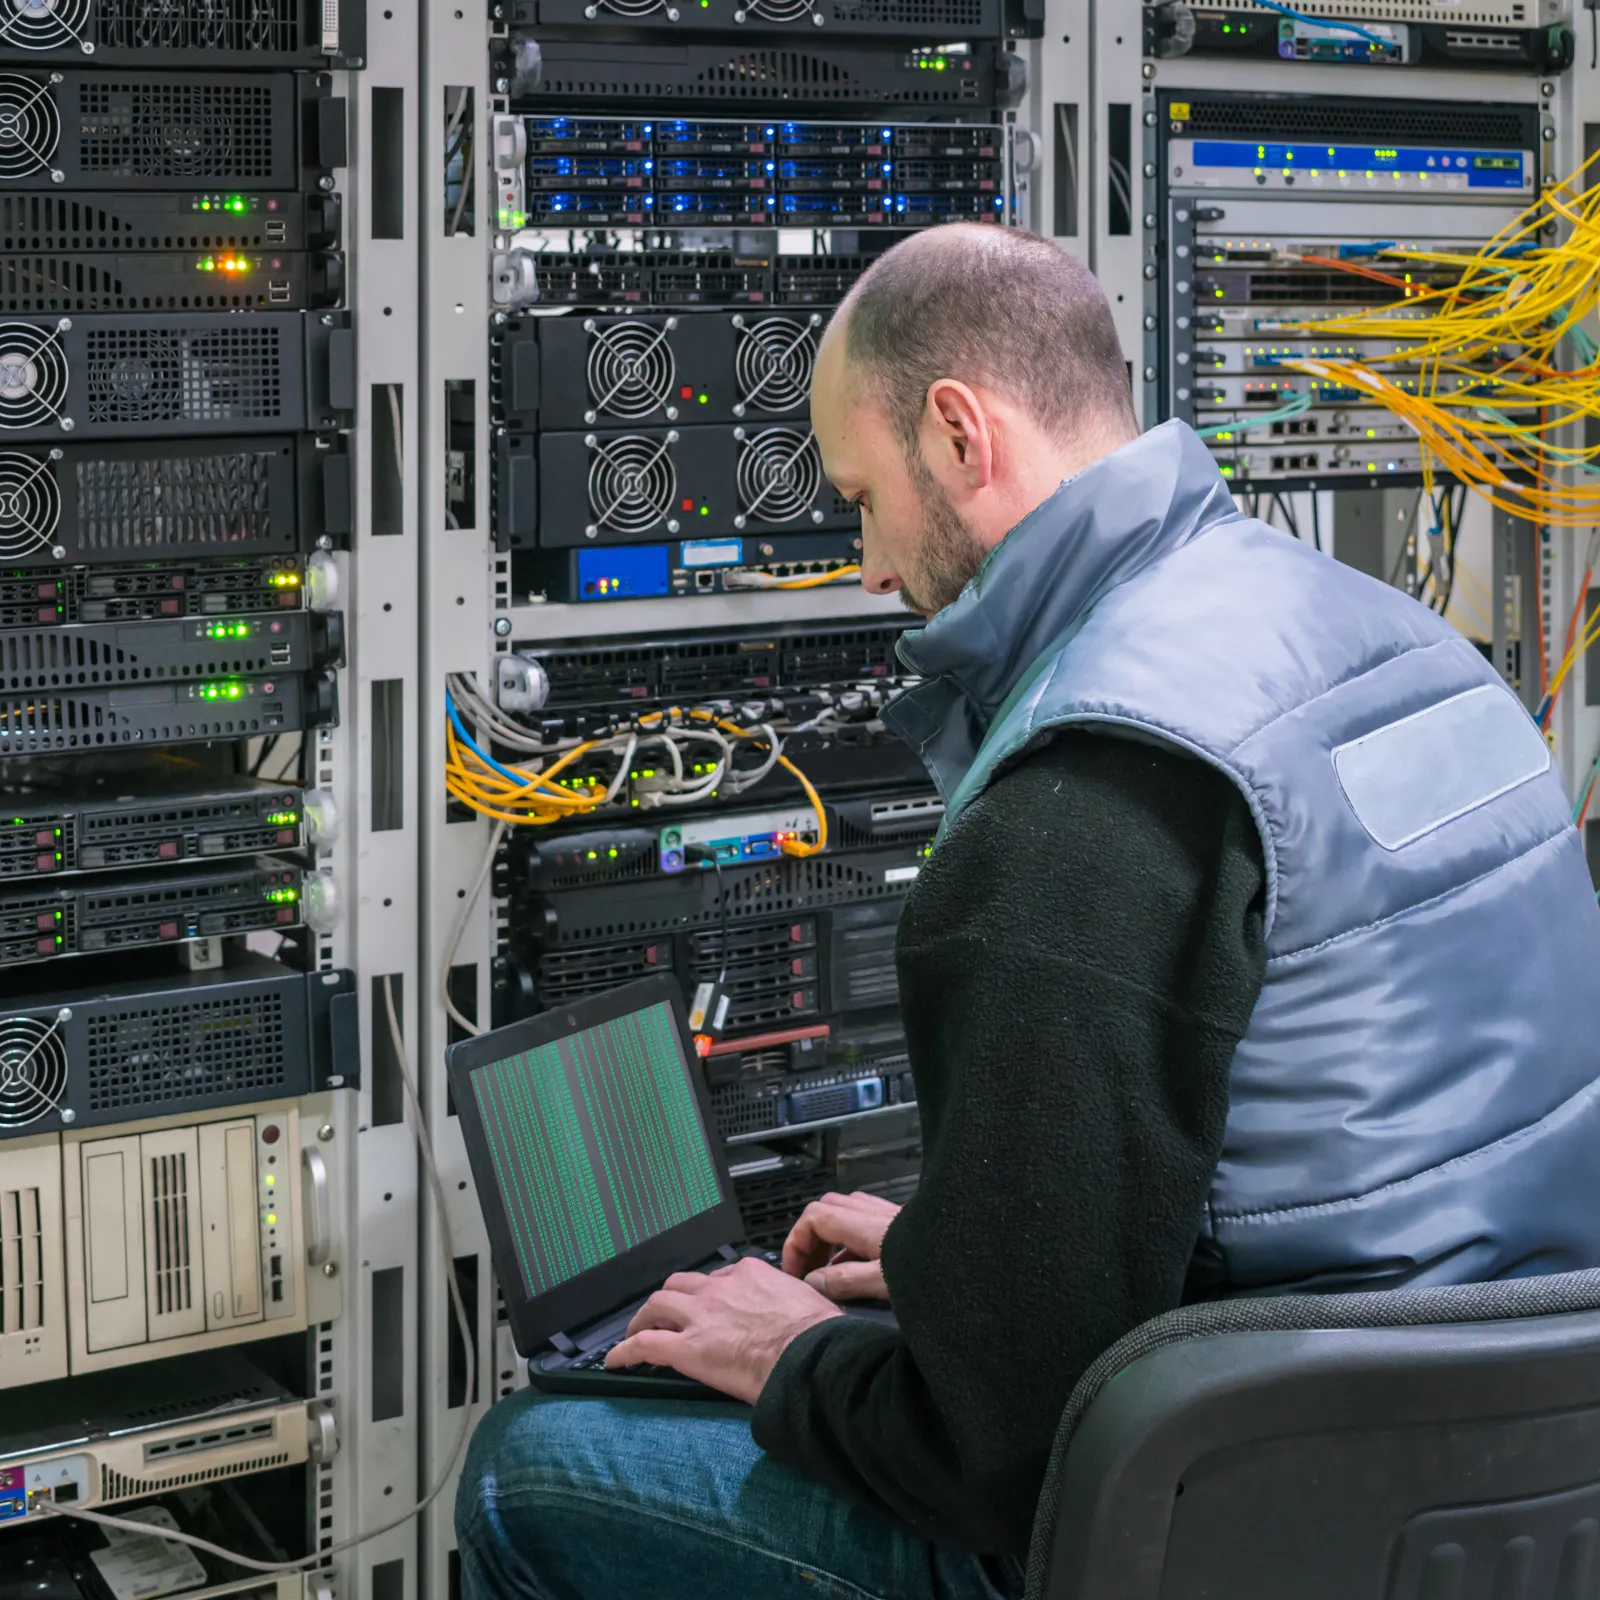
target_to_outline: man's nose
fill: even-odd
[[[861,563],[861,581],[864,588],[873,593],[886,595],[898,592],[903,588],[903,579],[892,567],[874,558],[870,552],[864,550]]]

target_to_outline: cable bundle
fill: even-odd
[[[642,808],[686,806],[741,795],[779,767],[798,780],[819,820],[816,841],[786,840],[784,853],[803,857],[820,853],[826,846],[826,813],[814,785],[784,753],[784,740],[798,733],[835,730],[841,706],[829,705],[811,720],[790,726],[777,717],[748,727],[737,724],[718,707],[675,708],[641,714],[593,738],[544,741],[530,733],[486,698],[471,678],[457,673],[447,683],[446,792],[477,813],[508,824],[543,825],[569,820],[618,803],[630,779],[649,777],[653,787],[632,802]],[[605,779],[573,769],[588,757],[615,769]],[[640,774],[633,765],[642,752],[658,754],[661,766]],[[529,759],[528,764],[511,764],[495,757],[492,745]],[[746,753],[758,759],[741,764]]]
[[[1283,364],[1381,406],[1407,425],[1422,444],[1424,485],[1431,495],[1435,472],[1442,469],[1509,514],[1554,526],[1589,526],[1600,520],[1600,484],[1580,480],[1600,476],[1600,446],[1563,444],[1561,431],[1600,415],[1600,358],[1580,323],[1600,304],[1600,185],[1579,190],[1586,163],[1473,254],[1377,247],[1374,258],[1396,271],[1330,257],[1301,257],[1306,263],[1353,272],[1391,284],[1400,294],[1391,305],[1287,325],[1321,335],[1394,341],[1393,349],[1359,359],[1289,359]],[[1445,287],[1418,284],[1405,267],[1454,269],[1457,280]],[[1542,227],[1553,215],[1571,227],[1565,242],[1539,244]],[[1562,370],[1561,341],[1568,340],[1581,366]],[[1417,368],[1399,381],[1382,369]],[[1580,482],[1563,482],[1562,468],[1576,469]]]

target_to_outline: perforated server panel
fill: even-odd
[[[192,192],[215,185],[279,191],[316,190],[319,179],[347,161],[343,102],[330,96],[331,80],[324,75],[208,72],[202,75],[157,72],[0,70],[0,183],[12,189],[105,191],[108,187]]]
[[[311,550],[323,535],[342,546],[350,529],[349,459],[338,435],[287,437],[267,435],[163,442],[58,443],[48,448],[0,448],[0,550],[6,563],[27,568],[124,564],[134,561],[181,562],[228,556],[272,560]]]
[[[1161,90],[1157,98],[1158,275],[1148,285],[1146,308],[1153,382],[1147,388],[1147,415],[1178,416],[1204,430],[1223,475],[1243,488],[1414,481],[1422,463],[1414,435],[1399,420],[1329,376],[1300,371],[1293,363],[1320,357],[1357,360],[1395,349],[1395,341],[1318,336],[1318,322],[1359,308],[1400,303],[1414,290],[1453,282],[1454,270],[1387,254],[1408,248],[1472,253],[1534,200],[1542,176],[1539,108],[1531,105],[1466,104]],[[1418,370],[1385,365],[1384,372],[1404,390],[1423,381]],[[1252,425],[1252,417],[1304,405],[1304,409]]]
[[[342,240],[342,198],[334,193],[265,192],[256,188],[197,188],[178,192],[110,190],[86,193],[0,193],[0,253],[27,251],[109,251],[326,250],[338,248]]]
[[[340,427],[353,407],[353,343],[347,315],[261,312],[245,318],[226,314],[126,315],[18,319],[0,322],[0,439],[59,441],[67,432],[78,438],[286,432]]]
[[[89,62],[110,67],[145,64],[207,68],[360,66],[365,53],[365,0],[232,0],[218,5],[207,0],[165,0],[158,12],[136,0],[55,0],[19,11],[0,26],[0,61],[20,64]]]
[[[0,1139],[67,1127],[92,1128],[160,1115],[209,1111],[359,1085],[359,1057],[353,976],[340,970],[303,974],[256,955],[243,954],[218,971],[131,977],[95,987],[57,988],[41,993],[36,980],[27,995],[0,1002]],[[154,969],[155,959],[132,958]]]
[[[765,34],[804,33],[813,37],[842,33],[857,37],[890,36],[996,38],[1002,29],[999,0],[708,0],[705,4],[667,0],[517,0],[512,0],[508,17],[514,24],[583,28],[623,27],[647,32],[748,31]]]
[[[74,313],[142,310],[165,311],[188,310],[219,311],[319,308],[339,304],[344,290],[344,259],[334,252],[313,253],[224,247],[176,254],[123,252],[106,255],[0,254],[0,313],[37,312]]]

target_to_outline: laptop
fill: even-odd
[[[530,1385],[548,1392],[640,1397],[728,1399],[717,1391],[665,1368],[639,1367],[608,1371],[603,1362],[641,1304],[674,1271],[710,1271],[757,1252],[747,1248],[725,1158],[714,1133],[708,1093],[675,977],[660,974],[454,1045],[446,1053],[447,1069],[516,1349],[527,1360]],[[888,1311],[864,1312],[892,1322]]]

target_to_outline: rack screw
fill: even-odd
[[[332,1125],[328,1123],[324,1123],[317,1129],[317,1137],[322,1143],[330,1142],[334,1136],[334,1129]]]
[[[508,637],[512,631],[512,623],[510,617],[502,616],[496,618],[492,629],[497,637]]]

